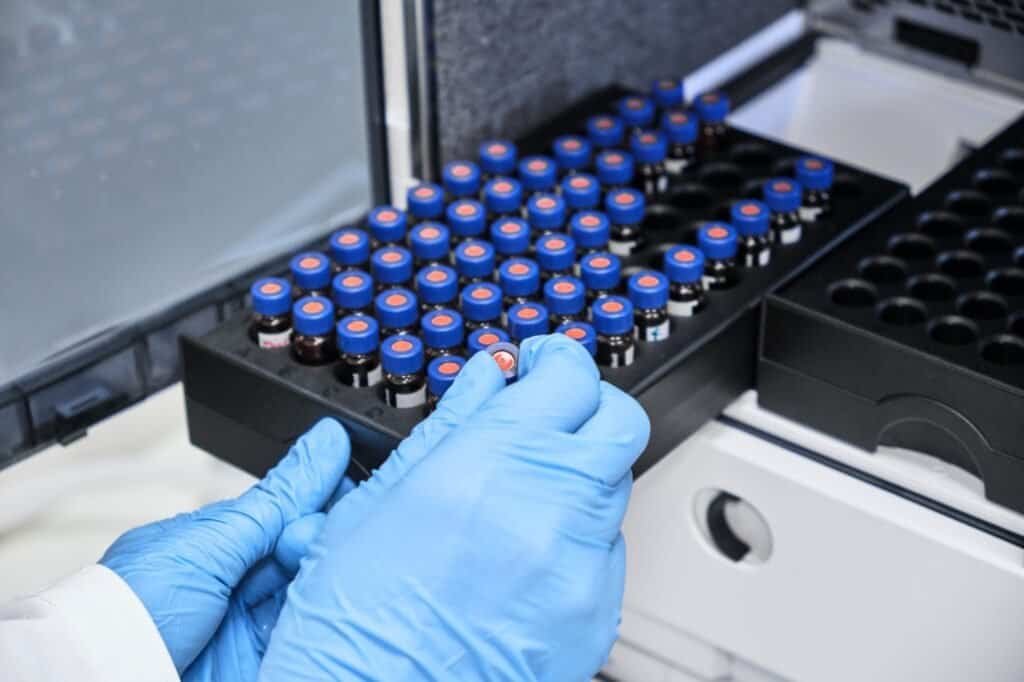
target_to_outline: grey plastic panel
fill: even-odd
[[[81,346],[85,340],[149,317],[320,235],[337,222],[354,218],[367,209],[371,197],[360,2],[313,0],[294,5],[273,0],[146,2],[139,0],[7,0],[0,4],[0,231],[0,319],[4,319],[5,343],[0,349],[0,386],[12,382]]]
[[[10,401],[0,405],[0,467],[4,466],[7,460],[14,458],[16,453],[26,448],[30,442],[30,430],[22,401],[18,396],[4,396],[5,400],[9,397]]]
[[[501,3],[476,0],[432,0],[433,56],[440,161],[472,157],[480,140],[496,134],[516,139],[583,96],[614,83],[646,89],[650,79],[666,75],[683,75],[725,51],[799,4],[793,0],[675,0],[556,2],[549,0],[521,0]]]
[[[146,342],[148,361],[148,380],[150,390],[167,386],[179,379],[181,372],[181,366],[178,344],[178,337],[185,334],[195,336],[205,334],[214,328],[220,320],[218,305],[212,304],[147,335]]]

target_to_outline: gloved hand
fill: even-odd
[[[285,595],[285,588],[298,569],[298,561],[325,522],[324,508],[328,501],[354,487],[344,475],[350,459],[350,442],[344,429],[335,420],[323,419],[300,439],[283,459],[265,478],[237,499],[217,503],[126,532],[107,551],[99,562],[118,574],[133,590],[150,613],[178,670],[185,680],[254,679]]]
[[[648,419],[635,400],[602,381],[592,360],[578,343],[561,335],[529,338],[520,349],[520,381],[506,388],[496,364],[483,352],[471,358],[432,416],[420,424],[369,480],[341,500],[332,510],[291,585],[261,668],[260,679],[269,682],[317,679],[402,680],[546,680],[554,682],[588,681],[604,662],[617,633],[624,584],[625,548],[620,529],[631,487],[630,466],[645,447],[649,433]]]

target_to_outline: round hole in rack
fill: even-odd
[[[892,284],[904,280],[907,275],[907,267],[902,260],[886,256],[874,256],[863,259],[859,264],[858,268],[861,275],[864,279],[877,284]]]
[[[833,283],[829,288],[829,296],[833,303],[845,307],[863,307],[872,305],[877,301],[878,297],[877,291],[874,286],[864,280],[853,278],[849,278]]]
[[[931,322],[928,327],[928,333],[931,338],[941,344],[959,346],[966,345],[977,340],[979,334],[977,325],[965,318],[951,315],[939,318]]]
[[[796,157],[790,156],[778,160],[772,167],[772,172],[774,176],[780,176],[795,177]]]
[[[713,201],[713,197],[708,188],[701,184],[692,182],[688,182],[681,185],[673,191],[670,196],[670,203],[677,208],[683,210],[694,211],[704,209],[711,205]]]
[[[966,247],[973,251],[986,255],[997,254],[1009,251],[1013,248],[1012,238],[1004,231],[992,228],[976,228],[968,231],[964,241]]]
[[[713,219],[717,221],[729,223],[732,219],[732,215],[731,211],[733,202],[730,199],[725,201],[719,202],[711,212]]]
[[[971,189],[958,189],[949,193],[945,200],[945,207],[955,213],[968,218],[987,218],[991,210],[991,201],[984,193]]]
[[[646,209],[643,224],[643,228],[653,231],[664,231],[678,228],[682,224],[683,220],[681,213],[675,208],[669,205],[658,203],[648,205]]]
[[[723,162],[714,162],[704,166],[699,173],[700,182],[710,188],[722,191],[736,190],[743,182],[743,175],[741,169],[734,164]]]
[[[1013,147],[1003,151],[1000,156],[1000,165],[1014,173],[1020,174],[1024,174],[1024,148],[1020,147]]]
[[[972,183],[975,188],[987,194],[996,195],[1004,195],[1013,193],[1017,189],[1018,185],[1013,175],[1005,170],[985,168],[977,171],[973,176]]]
[[[1014,234],[1024,235],[1024,206],[1003,206],[996,209],[992,215],[992,224],[995,227]]]
[[[1006,316],[1008,312],[1008,305],[1002,297],[992,293],[979,291],[963,295],[957,300],[957,309],[960,314],[971,319],[981,321],[997,320]]]
[[[740,191],[741,196],[745,198],[760,200],[763,200],[763,187],[765,182],[770,179],[765,177],[761,177],[745,182]]]
[[[852,199],[860,197],[863,193],[863,187],[860,181],[854,176],[848,173],[837,173],[834,179],[832,190],[833,196],[840,199]]]
[[[936,248],[933,240],[927,236],[915,233],[905,233],[893,236],[889,241],[888,246],[889,253],[898,258],[906,260],[917,260],[931,258],[936,254]]]
[[[965,250],[957,250],[940,253],[936,260],[937,265],[940,271],[955,278],[970,278],[979,277],[984,274],[985,270],[984,260],[976,253]]]
[[[986,279],[989,289],[996,293],[1006,296],[1013,297],[1024,296],[1024,269],[1011,267],[997,270],[990,272]]]
[[[981,346],[981,354],[984,360],[997,365],[1014,365],[1024,363],[1024,341],[1014,335],[1002,334],[985,340]]]
[[[733,162],[742,166],[755,167],[766,167],[772,163],[773,156],[770,150],[763,144],[756,142],[744,142],[738,144],[733,147],[730,153],[730,157]]]
[[[957,289],[955,281],[943,275],[935,274],[925,274],[912,277],[908,282],[907,291],[913,297],[920,300],[930,302],[937,302],[951,300],[955,297]]]
[[[960,217],[950,211],[931,211],[920,214],[916,222],[917,230],[932,237],[939,238],[958,236],[964,231],[965,225]]]
[[[1024,311],[1022,311],[1012,315],[1009,321],[1008,328],[1012,334],[1014,334],[1024,340]]]
[[[928,315],[927,308],[917,300],[905,297],[896,297],[885,300],[878,305],[877,312],[879,319],[888,324],[899,326],[909,326],[919,324],[925,321]]]

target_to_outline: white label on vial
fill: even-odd
[[[422,386],[412,393],[399,393],[389,389],[389,393],[391,397],[391,402],[392,406],[401,409],[415,407],[425,404],[426,398],[426,386]]]
[[[766,266],[770,263],[771,251],[768,249],[763,249],[758,255],[758,265],[762,267]]]
[[[689,164],[686,159],[677,159],[669,158],[664,161],[668,173],[675,175],[681,174]]]
[[[823,213],[823,209],[818,207],[811,207],[801,206],[798,212],[801,220],[804,222],[813,222],[817,220],[819,216]]]
[[[637,241],[619,241],[611,240],[609,243],[609,249],[612,254],[619,256],[627,256],[631,255],[637,244]]]
[[[366,373],[364,382],[362,374],[357,371],[354,376],[354,386],[358,388],[363,388],[375,385],[382,379],[382,369],[379,364],[374,368]]]
[[[787,229],[779,231],[778,235],[781,244],[786,245],[797,243],[802,237],[802,225],[796,225]]]
[[[656,342],[667,338],[669,334],[669,321],[666,321],[656,326],[643,328],[642,333],[639,326],[635,327],[635,334],[638,339],[641,333],[643,334],[642,340],[648,342]]]
[[[635,350],[634,346],[630,345],[623,353],[615,352],[611,353],[609,359],[609,364],[612,369],[616,368],[628,366],[632,364],[634,360]]]
[[[257,332],[257,338],[259,347],[265,349],[276,349],[288,347],[290,343],[292,331],[289,329],[283,332],[271,333]]]
[[[710,275],[704,274],[701,280],[703,285],[705,289],[711,289],[712,285],[716,281],[715,277]]]
[[[669,300],[667,305],[668,311],[671,316],[684,317],[694,316],[695,310],[699,302],[699,299],[691,301],[679,301]]]
[[[667,191],[668,187],[668,177],[665,175],[661,175],[657,177],[655,185],[655,193],[659,195],[663,194]]]

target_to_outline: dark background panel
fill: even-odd
[[[493,134],[514,140],[587,93],[615,83],[645,88],[650,77],[684,74],[709,61],[796,6],[794,0],[646,0],[630,2],[619,0],[522,0],[502,4],[488,0],[433,0],[433,45],[439,155],[442,161],[475,156],[476,142]]]

